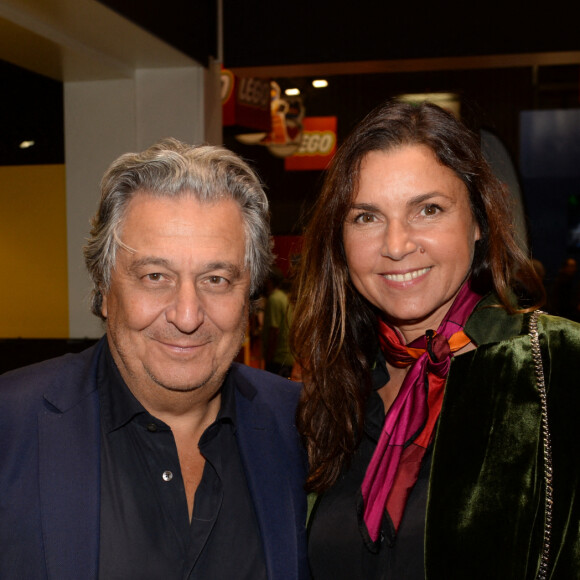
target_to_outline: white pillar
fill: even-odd
[[[90,313],[89,300],[91,286],[84,265],[82,249],[88,235],[90,218],[95,212],[98,201],[99,182],[105,170],[112,160],[124,151],[134,150],[137,142],[136,136],[135,87],[132,79],[64,83],[65,129],[65,155],[67,202],[67,230],[69,309],[69,334],[70,338],[98,337],[104,332],[100,321]]]
[[[137,134],[137,145],[140,151],[162,138],[173,137],[189,143],[197,143],[205,141],[204,120],[204,71],[203,66],[166,69],[138,69],[135,74],[136,90]]]
[[[89,232],[89,220],[97,208],[100,179],[111,162],[124,152],[142,150],[163,137],[175,137],[190,143],[205,142],[205,85],[207,73],[201,65],[177,68],[155,69],[137,69],[133,79],[64,82],[66,183],[67,191],[67,231],[69,298],[69,334],[71,338],[97,337],[103,334],[103,326],[99,319],[90,313],[89,301],[91,286],[84,264],[82,249]]]

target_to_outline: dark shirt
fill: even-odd
[[[348,469],[343,473],[335,485],[318,498],[311,516],[309,527],[309,559],[313,580],[424,580],[424,537],[427,494],[431,460],[431,449],[427,450],[423,460],[418,479],[408,499],[398,532],[395,537],[389,518],[384,517],[381,536],[382,540],[378,552],[371,551],[364,542],[360,530],[357,509],[362,482],[382,429],[385,417],[384,407],[380,395],[375,391],[388,382],[388,373],[381,355],[373,374],[373,390],[367,404],[364,435]]]
[[[206,461],[201,481],[196,491],[193,517],[190,525],[186,497],[174,437],[168,426],[148,413],[127,388],[106,346],[99,361],[98,382],[101,407],[101,508],[99,578],[103,580],[125,580],[266,579],[265,563],[260,533],[235,436],[236,419],[233,381],[227,378],[221,390],[221,407],[215,422],[206,429],[199,442],[199,448]]]

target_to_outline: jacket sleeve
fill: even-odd
[[[548,399],[548,420],[551,442],[554,495],[550,547],[549,578],[561,580],[580,577],[580,440],[578,428],[580,406],[580,325],[562,318],[545,315],[540,317],[539,324],[540,341]]]

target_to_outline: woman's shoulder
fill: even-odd
[[[580,323],[540,310],[539,312],[538,321],[540,326],[539,330],[544,330],[544,332],[555,333],[564,333],[576,336],[580,339]]]
[[[580,323],[564,318],[546,313],[541,312],[538,317],[538,331],[541,347],[549,352],[550,359],[568,368],[572,367],[576,367],[580,370]]]
[[[491,294],[483,298],[477,306],[466,324],[465,331],[478,345],[490,342],[499,342],[503,340],[510,340],[514,337],[528,335],[530,331],[530,320],[534,311],[517,311],[511,314],[502,306],[495,295]],[[559,337],[572,347],[580,348],[580,323],[551,314],[540,309],[538,313],[538,331],[541,337],[552,339]]]

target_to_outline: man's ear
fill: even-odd
[[[108,307],[107,294],[106,294],[101,290],[102,301],[101,304],[101,312],[102,316],[106,319],[108,315]]]

